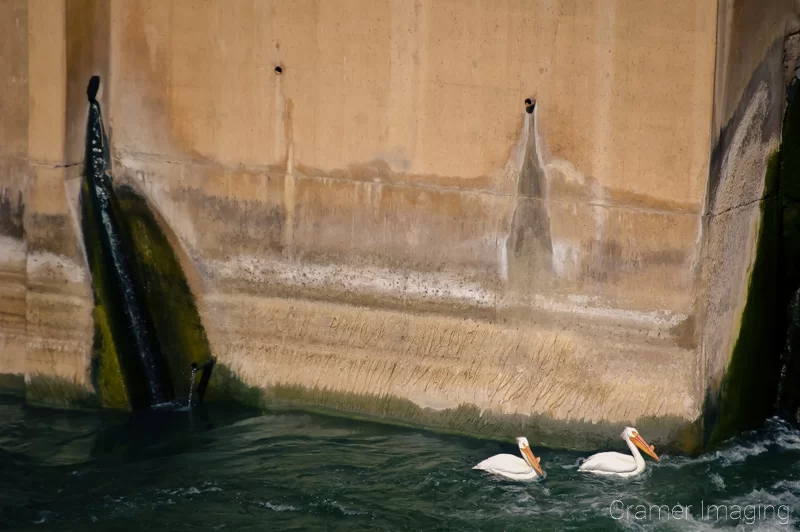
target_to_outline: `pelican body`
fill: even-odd
[[[532,480],[540,477],[544,477],[544,473],[540,465],[540,458],[536,458],[533,454],[529,446],[528,440],[524,437],[518,437],[516,440],[518,444],[522,458],[509,454],[499,454],[486,459],[473,467],[473,469],[482,470],[500,476],[514,480]]]
[[[639,451],[639,448],[655,460],[660,461],[652,446],[648,445],[635,428],[627,427],[620,436],[631,450],[631,455],[614,452],[605,452],[592,455],[581,464],[578,471],[602,475],[627,478],[636,476],[642,473],[646,467],[645,461]]]

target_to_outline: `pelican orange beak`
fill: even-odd
[[[527,460],[540,477],[544,477],[544,473],[540,465],[540,458],[535,457],[531,451],[530,447],[527,446],[522,449],[522,451],[527,458]]]
[[[648,445],[644,439],[637,433],[631,437],[631,440],[637,447],[655,460],[660,461],[654,450],[654,446]]]

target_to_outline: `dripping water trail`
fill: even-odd
[[[93,215],[91,221],[98,229],[103,266],[103,276],[107,275],[112,299],[108,304],[121,306],[120,318],[124,323],[119,324],[114,340],[120,354],[126,351],[133,360],[128,363],[138,366],[133,374],[146,382],[129,382],[129,386],[146,388],[147,404],[131,404],[134,408],[165,403],[173,399],[173,391],[164,360],[154,333],[152,322],[141,295],[133,257],[131,241],[114,192],[112,178],[108,172],[110,168],[110,155],[107,140],[103,126],[101,109],[96,97],[100,82],[99,77],[93,76],[86,91],[90,103],[84,169],[85,190],[88,194]],[[144,403],[144,400],[131,397],[132,402]]]
[[[196,364],[192,364],[190,384],[189,390],[188,403],[188,408],[191,409],[192,407],[192,396],[194,388],[196,376],[198,369]]]

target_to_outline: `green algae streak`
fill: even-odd
[[[189,393],[192,362],[201,364],[211,359],[211,350],[195,299],[176,253],[144,198],[129,187],[123,186],[117,191],[121,213],[129,229],[138,273],[144,302],[152,317],[157,340],[165,357],[177,399],[186,398]]]
[[[166,359],[171,379],[178,399],[188,396],[192,362],[203,363],[211,357],[209,345],[193,294],[175,253],[145,199],[128,187],[120,187],[114,211],[130,237],[131,257],[144,304],[152,318],[156,338]],[[129,409],[133,402],[132,393],[139,393],[141,378],[133,361],[136,355],[130,349],[121,312],[113,298],[113,287],[109,285],[107,270],[101,251],[98,229],[88,221],[93,219],[91,202],[83,201],[84,236],[92,275],[95,304],[94,314],[95,330],[92,358],[93,382],[100,404],[105,408]]]
[[[118,307],[112,306],[113,298],[113,289],[105,273],[107,267],[104,263],[98,227],[91,221],[95,219],[94,207],[89,199],[88,181],[84,179],[82,185],[82,225],[84,241],[91,274],[95,306],[93,313],[95,328],[92,350],[92,378],[99,400],[100,405],[107,408],[124,409],[130,408],[130,401],[126,380],[123,375],[114,329],[121,321]]]
[[[756,244],[755,259],[750,270],[746,302],[740,318],[739,331],[726,371],[716,396],[708,394],[704,408],[712,413],[706,417],[706,423],[713,425],[706,427],[706,446],[713,446],[743,430],[759,427],[765,418],[772,414],[777,386],[778,357],[781,347],[781,328],[783,317],[778,299],[778,275],[781,216],[780,202],[775,193],[780,171],[779,152],[775,152],[769,157],[764,183],[764,199],[759,206],[761,212]]]
[[[95,326],[94,347],[96,360],[98,364],[98,378],[96,382],[97,391],[101,403],[104,407],[122,409],[128,408],[128,398],[121,367],[119,362],[118,355],[112,336],[108,317],[104,305],[96,305],[93,312]]]

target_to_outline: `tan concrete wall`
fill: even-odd
[[[534,294],[584,294],[598,298],[598,305],[686,315],[692,306],[692,276],[707,169],[715,22],[715,2],[664,2],[650,8],[648,17],[626,2],[533,2],[383,2],[230,3],[130,2],[113,5],[114,65],[112,112],[115,153],[124,166],[164,161],[186,165],[182,181],[160,185],[170,202],[203,216],[212,205],[237,211],[242,201],[251,202],[250,216],[263,218],[271,236],[267,238],[228,215],[198,241],[196,217],[172,216],[184,240],[203,257],[227,260],[209,270],[241,270],[246,251],[267,247],[279,262],[294,258],[423,272],[450,270],[470,306],[506,300],[505,281],[515,262],[523,262],[520,286],[535,286]],[[529,257],[508,256],[507,244],[515,208],[546,200],[553,251],[542,271],[528,271]],[[538,164],[544,168],[546,187],[534,195],[521,190],[520,173],[529,131],[523,99],[537,96]],[[392,298],[396,290],[379,290],[381,297]]]
[[[785,103],[784,37],[796,22],[795,1],[787,0],[765,3],[754,0],[725,0],[719,6],[712,156],[709,171],[700,290],[698,310],[702,321],[701,382],[711,397],[718,393],[738,338],[745,333],[740,330],[758,246],[758,236],[762,223],[771,224],[764,202],[775,201],[776,190],[768,187],[765,181],[769,158],[777,153],[780,142]],[[763,365],[769,364],[769,354],[764,353]],[[767,219],[762,221],[762,212],[767,212]],[[765,318],[771,309],[763,309]]]
[[[745,94],[747,86],[751,83],[752,75],[770,52],[776,41],[782,41],[788,31],[792,31],[796,18],[797,6],[795,0],[778,0],[771,2],[762,2],[743,0],[720,0],[718,10],[718,43],[716,55],[716,71],[714,109],[713,140],[717,140],[722,129],[731,118]]]
[[[757,181],[721,177],[713,189],[707,176],[721,173],[712,151],[774,41],[783,34],[784,5],[760,11],[744,0],[717,5],[717,1],[549,0],[464,2],[451,0],[277,1],[32,0],[6,3],[27,16],[27,28],[6,46],[27,47],[27,62],[0,63],[6,69],[29,68],[30,84],[16,90],[31,103],[18,132],[0,129],[26,170],[27,359],[39,370],[84,379],[91,333],[89,278],[81,248],[76,208],[85,111],[84,90],[90,74],[104,76],[102,97],[113,148],[116,179],[141,191],[178,239],[215,353],[251,384],[262,387],[288,384],[378,396],[397,395],[436,409],[470,403],[500,413],[544,414],[560,419],[627,423],[647,415],[690,421],[699,415],[708,372],[724,370],[742,290],[708,308],[703,300],[732,279],[746,283],[747,271],[713,235],[711,219],[758,197]],[[730,171],[760,166],[774,141],[770,135]],[[736,231],[736,245],[746,247],[756,228],[751,220]],[[769,81],[763,106],[769,116],[777,104]],[[729,268],[707,292],[717,263]],[[710,322],[722,327],[717,339],[705,334]],[[538,99],[534,115],[524,111],[527,97]],[[759,99],[753,112],[739,114],[763,119]],[[558,354],[536,346],[552,346],[558,338]],[[19,325],[0,323],[3,334]]]
[[[12,97],[4,100],[0,130],[2,143],[0,186],[24,229],[24,233],[4,227],[0,239],[0,292],[10,295],[2,300],[0,373],[58,376],[82,384],[88,384],[89,356],[93,329],[91,287],[82,253],[77,213],[77,190],[80,155],[67,156],[68,119],[75,120],[73,113],[68,112],[69,73],[78,74],[77,61],[68,57],[74,38],[67,21],[68,14],[85,9],[87,2],[32,0],[3,3],[1,74],[4,92]]]
[[[26,317],[25,304],[25,265],[26,245],[24,239],[23,219],[26,190],[29,172],[26,164],[28,144],[28,100],[27,25],[28,13],[26,0],[19,0],[0,3],[0,93],[4,95],[0,102],[0,373],[22,374],[24,370]]]
[[[404,395],[424,405],[453,406],[467,401],[501,412],[551,413],[563,418],[622,421],[649,414],[691,419],[698,414],[692,332],[695,281],[710,143],[715,54],[716,2],[678,2],[474,2],[118,2],[112,4],[111,115],[116,176],[143,192],[172,228],[200,274],[198,287],[215,351],[256,385],[299,384],[363,393]],[[492,358],[476,345],[455,340],[439,348],[456,352],[436,381],[467,380],[431,399],[411,383],[430,388],[433,377],[413,355],[425,336],[403,334],[407,315],[420,312],[436,328],[436,314],[471,318],[455,327],[463,336],[482,323],[502,337],[561,334],[571,338],[567,366],[579,368],[590,351],[606,361],[595,375],[603,392],[596,396],[579,386],[567,396],[543,392],[536,353],[523,351],[520,377],[534,388],[527,400],[494,394],[507,377],[501,370],[467,378],[467,369]],[[358,327],[367,338],[386,335],[410,342],[406,372],[400,373],[370,361],[394,351],[349,348],[334,336],[318,342],[293,340],[307,356],[301,370],[282,371],[285,337],[260,323],[274,296],[360,305],[392,312],[383,320],[364,319]],[[324,379],[323,354],[333,350],[356,361],[339,375]],[[639,373],[641,392],[621,394],[621,368],[632,366],[657,370]],[[340,307],[297,305],[298,321],[317,324],[317,315]],[[681,361],[666,391],[654,378]],[[563,369],[559,383],[583,382],[576,370]],[[539,101],[534,116],[525,113],[525,97]],[[591,402],[604,411],[581,408]]]

